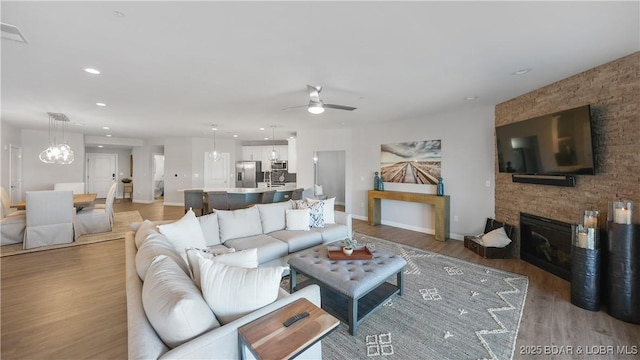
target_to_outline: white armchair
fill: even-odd
[[[35,191],[31,192],[26,192],[26,229],[24,239],[24,249],[28,249],[41,246],[56,244],[71,243],[74,239],[73,218],[74,220],[75,209],[73,205],[73,195],[72,191]]]
[[[54,190],[57,191],[65,190],[70,190],[75,194],[81,194],[85,193],[85,183],[83,182],[72,182],[68,183],[58,183],[54,184]]]
[[[10,199],[8,194],[4,188],[0,187],[1,196],[0,219],[0,245],[8,245],[21,243],[23,241],[26,224],[26,216],[24,210],[17,210],[10,207]]]
[[[112,229],[114,219],[113,210],[113,205],[116,193],[117,183],[113,183],[110,188],[107,196],[104,208],[93,207],[89,208],[84,208],[77,212],[75,222],[76,235],[91,234],[97,233],[110,232]]]

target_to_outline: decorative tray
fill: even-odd
[[[327,246],[328,254],[329,259],[334,260],[367,260],[372,259],[372,254],[369,249],[365,246],[360,246],[356,247],[351,255],[344,254],[342,250],[342,246]]]

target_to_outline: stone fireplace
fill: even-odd
[[[566,280],[571,281],[572,226],[571,224],[546,218],[524,213],[520,213],[520,258]]]

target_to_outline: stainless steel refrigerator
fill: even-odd
[[[259,176],[261,173],[261,161],[238,161],[236,164],[236,187],[241,188],[256,188]]]

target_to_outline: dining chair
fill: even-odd
[[[84,207],[83,210],[86,209],[92,208],[99,209],[105,209],[106,207],[106,200],[110,198],[111,197],[113,197],[115,202],[115,197],[117,193],[117,189],[118,185],[117,182],[113,181],[108,191],[107,197],[105,199],[105,203],[103,204],[94,204],[90,206]],[[111,212],[111,217],[112,223],[115,221],[113,212],[113,208]]]
[[[107,196],[104,209],[94,207],[81,209],[76,214],[75,222],[76,236],[80,236],[85,234],[89,234],[109,232],[112,230],[114,220],[113,205],[116,194],[117,183],[113,183]]]
[[[203,190],[184,190],[184,201],[185,215],[190,209],[196,210],[200,210],[200,214],[204,215],[206,211],[205,207],[204,194]]]
[[[1,195],[0,199],[1,203],[0,212],[0,246],[4,245],[17,244],[23,242],[26,225],[26,215],[24,210],[17,210],[10,207],[10,198],[5,189],[2,186],[0,189]]]
[[[75,211],[73,204],[73,192],[69,189],[64,191],[32,191],[26,192],[26,227],[24,236],[23,249],[29,249],[46,245],[70,243],[74,241],[74,227],[73,223]]]
[[[302,199],[302,195],[304,190],[303,188],[298,188],[294,190],[293,191],[291,196],[291,200],[300,200]]]
[[[276,191],[277,190],[268,190],[262,194],[262,204],[274,203],[274,198]]]
[[[210,214],[214,210],[229,210],[229,204],[228,193],[225,191],[209,191],[206,195],[207,205],[206,203],[205,212]]]

